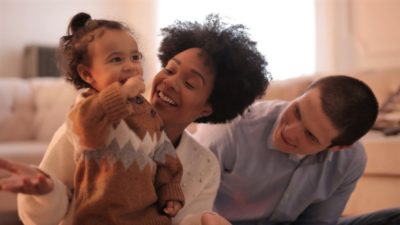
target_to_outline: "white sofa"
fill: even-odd
[[[76,93],[72,85],[67,83],[62,78],[36,78],[32,79],[8,78],[0,78],[0,157],[21,161],[26,163],[35,164],[39,163],[54,132],[65,119],[66,114],[74,101]],[[365,174],[360,181],[345,210],[345,214],[356,214],[388,207],[400,206],[400,148],[400,135],[396,136],[386,137],[377,132],[370,132],[363,140],[369,159]],[[369,84],[377,96],[380,103],[384,102],[390,94],[400,87],[400,68],[399,70],[371,71],[356,73],[354,75]],[[311,81],[321,76],[313,75],[293,79],[273,81],[268,90],[265,99],[283,99],[288,100],[292,99],[301,93]],[[16,208],[15,195],[0,192],[0,212],[15,212]]]
[[[38,164],[40,161],[54,132],[63,122],[67,113],[75,98],[76,92],[72,85],[67,83],[62,78],[37,78],[33,79],[11,78],[0,78],[0,157],[32,164]],[[15,195],[3,192],[0,192],[0,213],[15,211],[16,207]],[[4,175],[4,171],[0,171],[0,176]]]

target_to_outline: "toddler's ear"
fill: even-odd
[[[77,66],[77,70],[79,74],[79,75],[81,78],[82,79],[89,84],[92,85],[93,80],[93,76],[91,74],[89,69],[86,65],[80,64]]]

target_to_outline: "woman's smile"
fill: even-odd
[[[165,102],[166,102],[173,106],[177,106],[177,104],[173,99],[168,96],[163,92],[162,91],[158,91],[157,94],[158,97]]]

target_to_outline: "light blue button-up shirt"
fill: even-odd
[[[291,223],[292,224],[317,225],[335,224],[342,212],[349,197],[365,168],[366,162],[366,155],[361,143],[356,143],[349,148],[337,152],[323,151],[314,155],[309,155],[303,158],[290,154],[282,152],[273,147],[271,138],[276,119],[288,102],[278,101],[255,102],[245,113],[228,124],[212,125],[205,124],[199,125],[195,137],[199,142],[208,147],[215,153],[221,164],[221,185],[213,209],[232,222],[246,221],[242,224],[254,224],[262,225]]]

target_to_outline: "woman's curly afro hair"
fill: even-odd
[[[177,54],[189,48],[200,48],[206,52],[211,60],[215,74],[215,81],[213,90],[208,100],[213,109],[213,114],[200,118],[195,122],[221,123],[231,120],[244,111],[258,97],[264,94],[270,80],[270,76],[266,68],[267,63],[263,55],[256,49],[256,42],[251,40],[246,32],[246,27],[240,24],[234,25],[228,25],[222,22],[220,16],[211,14],[206,17],[205,23],[177,21],[172,25],[161,30],[163,38],[159,50],[159,58],[163,67]]]

